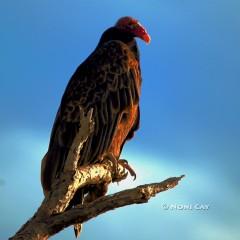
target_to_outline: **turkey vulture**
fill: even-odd
[[[63,169],[65,161],[74,138],[79,128],[80,116],[79,105],[83,108],[85,112],[93,108],[93,119],[95,123],[94,130],[81,150],[81,156],[78,162],[79,166],[82,166],[99,162],[103,160],[104,156],[111,154],[117,160],[118,160],[125,141],[131,139],[134,133],[138,129],[140,116],[139,109],[139,102],[141,83],[141,74],[139,62],[139,53],[135,37],[137,37],[148,43],[150,42],[150,37],[142,25],[135,19],[131,17],[121,17],[114,26],[109,28],[103,33],[96,48],[90,55],[76,70],[72,76],[67,86],[61,101],[55,120],[52,131],[48,150],[42,161],[41,174],[41,180],[43,188],[45,194],[51,190],[51,185],[54,179],[57,178]],[[103,184],[89,187],[78,190],[70,204],[70,208],[86,200],[91,201],[106,193],[107,187]],[[76,225],[75,230],[76,236],[79,231]],[[88,196],[84,198],[88,192]]]

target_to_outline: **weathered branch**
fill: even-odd
[[[17,239],[40,240],[46,239],[67,227],[74,224],[78,223],[82,223],[87,221],[99,215],[111,210],[128,205],[146,203],[152,197],[161,192],[172,188],[176,186],[183,176],[166,179],[164,182],[148,184],[139,186],[135,188],[126,190],[110,195],[102,197],[88,204],[85,204],[80,207],[71,209],[59,214],[53,215],[47,218],[43,218],[37,221],[34,220],[34,216],[28,223],[28,227],[24,231],[17,233],[15,237],[11,238],[15,240]]]
[[[162,182],[143,185],[139,186],[135,188],[126,190],[110,195],[102,197],[88,204],[86,204],[78,208],[74,208],[67,211],[61,214],[51,217],[46,223],[48,227],[48,234],[53,235],[58,232],[64,228],[77,223],[82,223],[87,221],[99,215],[111,210],[125,206],[133,204],[139,204],[148,202],[149,199],[159,193],[167,190],[176,186],[183,176],[170,178]]]
[[[81,149],[93,130],[94,124],[92,120],[92,110],[90,110],[86,116],[81,108],[80,109],[81,118],[79,131],[73,142],[72,148],[69,152],[65,166],[63,171],[59,178],[53,183],[51,192],[45,192],[45,198],[37,211],[31,219],[21,227],[21,229],[10,239],[15,240],[45,240],[56,233],[73,224],[86,222],[92,218],[110,210],[124,206],[137,203],[145,203],[156,194],[169,189],[175,187],[183,176],[175,178],[170,178],[162,182],[139,186],[133,189],[126,190],[115,194],[102,197],[90,203],[82,205],[81,207],[66,210],[69,203],[78,189],[88,185],[104,183],[110,183],[113,181],[119,181],[125,179],[127,175],[126,170],[121,164],[116,165],[107,159],[100,163],[82,167],[78,167],[77,163],[80,158],[80,153]]]

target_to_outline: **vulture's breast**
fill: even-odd
[[[123,111],[122,110],[121,116],[118,121],[118,122],[114,136],[109,148],[109,152],[113,153],[115,155],[113,156],[119,157],[121,152],[122,146],[126,140],[129,133],[135,124],[136,120],[137,122],[138,114],[138,104],[136,104],[131,106],[130,106]]]

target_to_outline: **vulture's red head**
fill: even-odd
[[[151,39],[150,35],[148,34],[146,30],[139,22],[139,21],[131,17],[126,16],[128,17],[123,17],[118,20],[115,26],[115,27],[123,30],[131,34],[135,37],[138,37],[147,43],[150,43]]]

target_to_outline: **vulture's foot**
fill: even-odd
[[[127,160],[123,159],[119,159],[118,161],[118,165],[119,164],[126,169],[127,169],[130,174],[134,179],[133,180],[137,179],[136,178],[136,174],[132,167],[129,165]]]
[[[115,154],[109,153],[105,153],[103,157],[103,161],[110,161],[113,167],[113,178],[112,182],[119,182],[125,179],[126,179],[126,178],[128,174],[127,170],[126,172],[125,169],[129,169],[121,164],[121,161],[123,161],[118,159],[113,155]],[[124,167],[124,173],[125,174],[120,174],[118,168],[119,164]],[[131,175],[131,173],[129,170],[130,173]],[[124,161],[126,161],[125,159]]]

